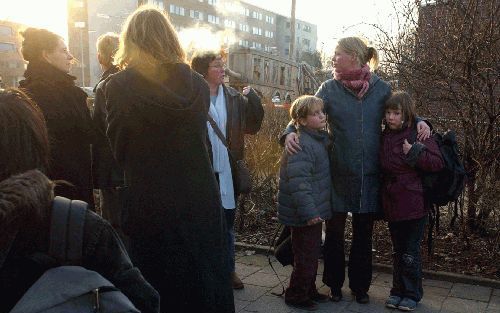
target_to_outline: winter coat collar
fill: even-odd
[[[0,268],[4,262],[15,239],[17,234],[23,226],[38,221],[46,220],[48,217],[50,205],[54,197],[53,193],[54,183],[47,178],[44,174],[37,170],[31,170],[24,173],[12,176],[0,182]]]
[[[325,144],[325,145],[328,144],[329,139],[329,135],[326,131],[322,130],[318,131],[314,131],[302,126],[299,126],[298,129],[299,133],[305,133],[314,139],[319,141]]]
[[[28,84],[32,81],[37,81],[41,80],[46,81],[52,81],[56,85],[71,86],[75,86],[75,79],[77,78],[64,72],[59,70],[50,64],[46,62],[40,61],[33,61],[28,64],[27,69],[24,74],[24,76],[26,79],[20,82],[20,86],[23,87]]]

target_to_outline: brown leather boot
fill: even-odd
[[[243,283],[237,275],[236,272],[232,272],[231,274],[231,278],[233,289],[242,289],[244,288],[244,284]]]

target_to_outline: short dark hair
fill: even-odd
[[[405,123],[407,123],[408,127],[412,127],[414,125],[416,118],[416,111],[414,102],[410,95],[406,92],[402,91],[394,91],[384,105],[384,110],[390,109],[393,110],[401,110],[403,119]]]
[[[207,76],[209,66],[212,61],[219,57],[222,57],[220,52],[216,51],[199,51],[194,54],[194,55],[191,61],[191,67],[192,69],[200,74],[205,77]]]
[[[63,38],[58,35],[45,29],[33,28],[31,27],[20,33],[24,39],[22,43],[22,47],[21,51],[24,59],[29,62],[34,61],[41,60],[43,51],[52,52],[57,48],[58,42]]]
[[[0,181],[5,179],[12,175],[33,169],[38,169],[44,172],[48,169],[49,153],[49,140],[46,126],[42,112],[28,96],[19,90],[13,89],[4,91],[0,91]]]

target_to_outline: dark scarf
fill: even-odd
[[[344,72],[340,72],[334,69],[334,78],[339,81],[347,88],[351,90],[356,93],[358,98],[361,99],[369,89],[369,82],[371,75],[370,68],[366,64],[359,69]]]
[[[77,78],[58,69],[50,64],[46,62],[40,61],[31,61],[28,65],[26,70],[24,74],[25,79],[22,84],[27,84],[31,81],[35,80],[39,80],[50,81],[57,85],[58,84],[65,86],[75,86],[75,79]]]

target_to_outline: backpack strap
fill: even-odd
[[[80,265],[82,258],[83,236],[83,231],[87,206],[86,202],[75,200],[70,200],[60,196],[54,198],[52,211],[49,240],[49,255],[55,258],[61,264]]]

